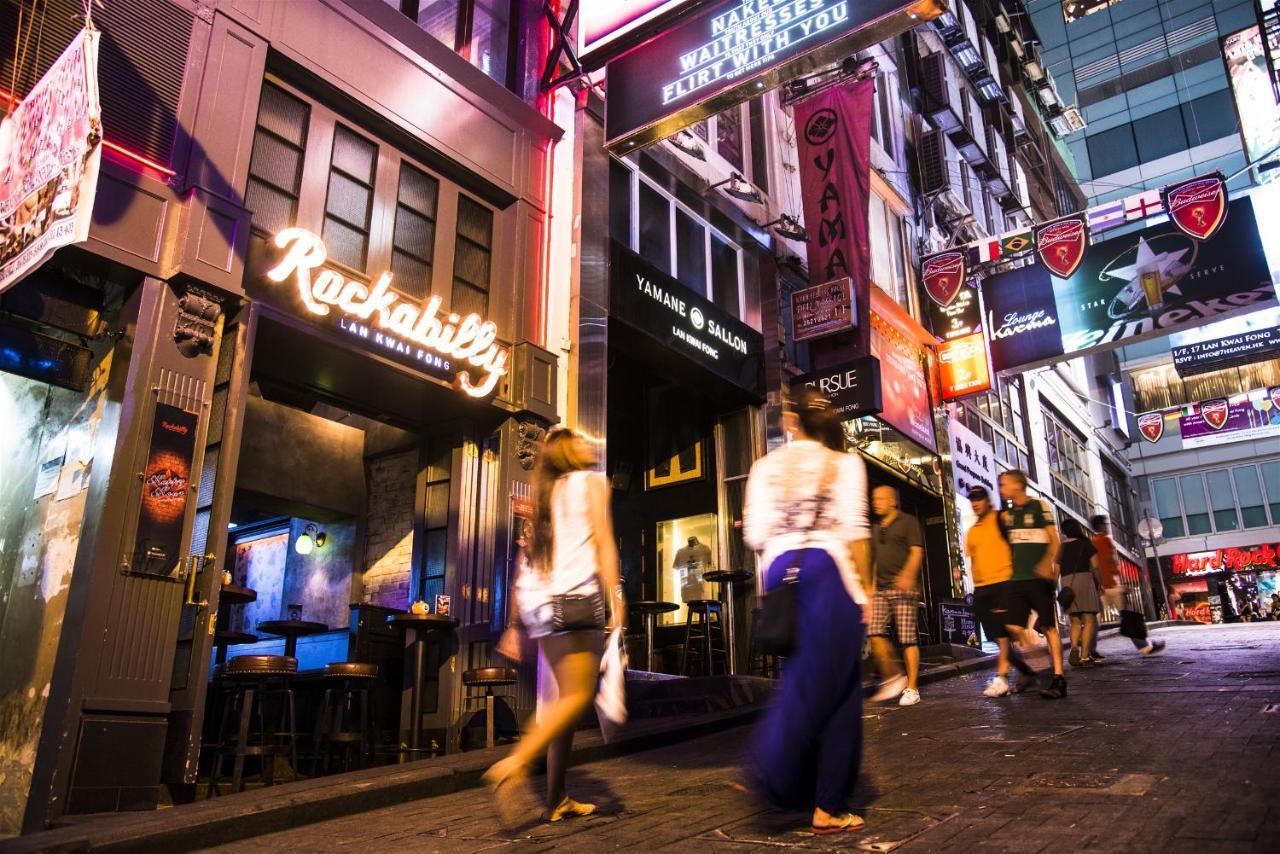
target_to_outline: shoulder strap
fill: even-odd
[[[1003,510],[994,510],[992,511],[995,515],[997,527],[1001,536],[1007,542],[1009,542],[1009,530],[1003,516]]]

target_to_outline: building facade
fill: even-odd
[[[549,163],[562,131],[539,110],[538,83],[547,41],[538,4],[184,2],[180,0],[129,0],[94,13],[105,44],[99,69],[106,148],[90,237],[5,293],[6,321],[69,344],[83,338],[87,368],[73,390],[1,373],[6,430],[1,636],[4,658],[1,811],[5,831],[39,828],[66,814],[154,807],[163,782],[175,801],[191,799],[210,731],[204,715],[216,663],[227,653],[281,654],[287,642],[263,626],[290,619],[313,626],[296,644],[300,672],[351,659],[380,664],[381,738],[426,752],[456,748],[469,720],[462,671],[489,663],[489,646],[504,626],[514,537],[527,492],[532,444],[557,417],[556,362],[545,345]],[[453,630],[427,650],[419,702],[410,703],[409,640],[386,622],[416,601],[453,618]],[[44,3],[44,40],[69,39],[80,26],[81,3]],[[38,58],[17,71],[20,94],[44,72]],[[18,3],[4,3],[4,36],[16,35]],[[512,705],[532,709],[532,678]]]
[[[1043,41],[1042,60],[1066,99],[1077,104],[1088,128],[1067,143],[1082,187],[1093,203],[1122,199],[1132,206],[1172,182],[1216,171],[1225,175],[1231,198],[1248,197],[1261,223],[1276,207],[1267,160],[1274,154],[1276,103],[1273,77],[1262,44],[1264,4],[1249,2],[1204,3],[1125,0],[1121,2],[1065,3],[1048,0],[1027,3]],[[1139,549],[1159,555],[1156,590],[1161,612],[1211,623],[1270,611],[1278,582],[1270,559],[1252,560],[1280,536],[1269,502],[1279,491],[1276,441],[1261,410],[1253,426],[1237,419],[1220,431],[1202,428],[1204,403],[1242,411],[1261,404],[1277,381],[1276,362],[1265,348],[1236,363],[1217,366],[1174,365],[1178,349],[1273,328],[1277,312],[1266,309],[1239,318],[1120,349],[1118,357],[1133,428],[1130,458],[1150,536],[1137,536]],[[1277,269],[1275,237],[1264,227],[1260,234],[1273,280]],[[1144,221],[1148,225],[1165,220],[1157,215]]]

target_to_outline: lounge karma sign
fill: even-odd
[[[0,122],[0,293],[9,288],[47,260],[59,248],[88,239],[100,163],[102,131],[97,76],[99,33],[81,31],[21,102]]]

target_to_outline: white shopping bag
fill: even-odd
[[[623,631],[619,629],[609,633],[601,663],[601,677],[595,703],[602,734],[606,742],[611,742],[627,719],[627,713],[625,691],[625,673],[627,666],[627,658],[623,641]]]

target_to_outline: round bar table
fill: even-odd
[[[421,752],[422,691],[423,687],[427,645],[430,635],[452,632],[459,622],[454,618],[432,614],[400,613],[391,615],[386,619],[389,625],[403,628],[413,633],[413,669],[410,711],[410,752],[416,753]]]
[[[646,670],[652,673],[653,644],[654,642],[655,622],[657,614],[669,613],[679,610],[679,605],[671,602],[657,601],[638,601],[630,603],[631,609],[643,615],[646,641]]]
[[[755,577],[752,572],[744,570],[715,570],[704,573],[703,580],[720,584],[721,598],[725,605],[726,641],[728,672],[731,676],[736,674],[735,619],[734,604],[735,584],[751,580]]]
[[[297,641],[299,637],[317,634],[329,631],[329,627],[323,623],[300,620],[280,620],[263,621],[258,624],[258,630],[267,634],[285,638],[285,656],[296,658]]]

